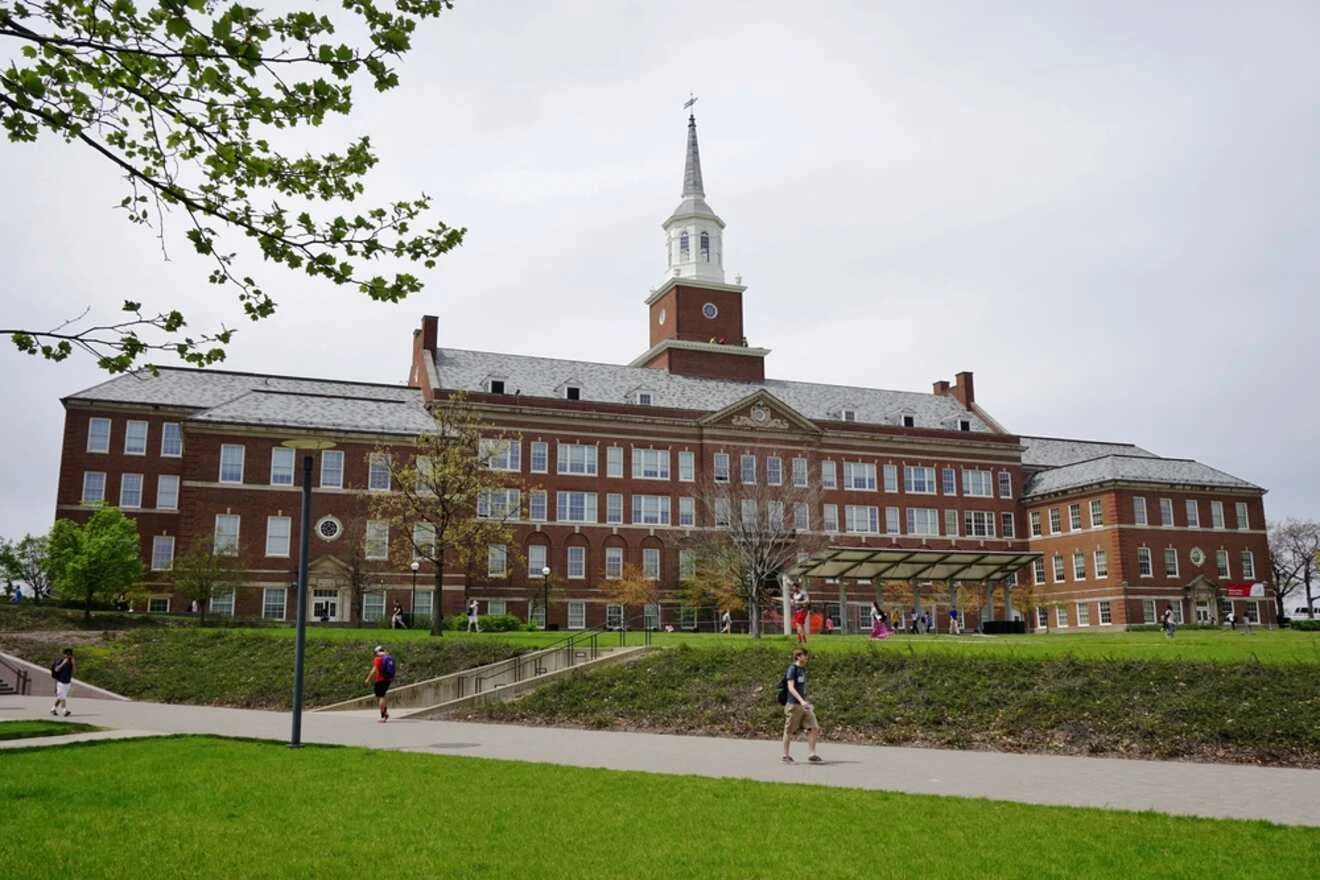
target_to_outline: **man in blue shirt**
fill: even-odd
[[[805,699],[806,683],[806,668],[809,658],[808,650],[799,647],[793,654],[793,664],[789,666],[785,674],[787,697],[783,738],[783,764],[795,763],[789,752],[792,740],[799,730],[805,729],[807,733],[808,763],[823,763],[822,759],[816,754],[816,746],[819,729],[813,706]]]

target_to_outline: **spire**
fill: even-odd
[[[695,116],[690,114],[689,119],[683,191],[681,195],[685,198],[691,196],[704,197],[704,193],[696,128]]]

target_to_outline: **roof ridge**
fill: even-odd
[[[267,388],[252,388],[237,396],[208,409],[214,409],[253,394],[261,394],[291,397],[307,397],[340,400],[348,400],[396,405],[409,405],[411,401],[387,399],[383,398],[363,397],[352,395],[340,395],[317,392],[286,390]]]

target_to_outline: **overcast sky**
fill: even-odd
[[[389,306],[265,265],[250,266],[281,304],[275,319],[241,327],[227,369],[386,382],[407,380],[410,334],[423,313],[439,314],[441,345],[625,363],[647,348],[645,297],[664,277],[663,221],[679,200],[688,92],[694,91],[708,201],[725,221],[725,271],[743,278],[748,341],[772,349],[766,370],[772,377],[922,391],[962,369],[975,371],[977,400],[1012,432],[1133,442],[1166,456],[1194,458],[1268,488],[1267,515],[1320,517],[1317,365],[1320,157],[1320,6],[1312,2],[893,3],[671,2],[459,2],[458,9],[423,28],[391,94],[358,87],[359,114],[317,133],[326,151],[368,132],[383,160],[367,183],[374,201],[431,193],[438,217],[469,228],[467,243],[427,274],[424,294]],[[37,146],[0,143],[0,258],[5,326],[51,326],[91,305],[108,315],[124,297],[185,310],[198,330],[238,318],[229,294],[204,283],[208,267],[186,251],[179,217],[167,222],[168,263],[152,236],[114,213],[123,185],[104,162],[50,138]],[[46,531],[52,519],[64,416],[59,400],[104,378],[86,359],[58,365],[18,355],[6,339],[0,347],[0,387],[7,429],[0,433],[0,536]]]

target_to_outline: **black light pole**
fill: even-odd
[[[548,582],[551,570],[547,565],[540,570],[543,578],[543,630],[547,632],[549,627],[548,612]]]
[[[410,568],[412,575],[412,586],[409,611],[409,623],[411,627],[416,627],[415,608],[415,601],[417,573],[421,564],[415,558],[410,564]]]
[[[308,455],[303,458],[299,552],[297,590],[297,604],[292,726],[290,748],[301,748],[302,687],[303,683],[307,598],[307,585],[311,503],[311,478],[313,457]]]

